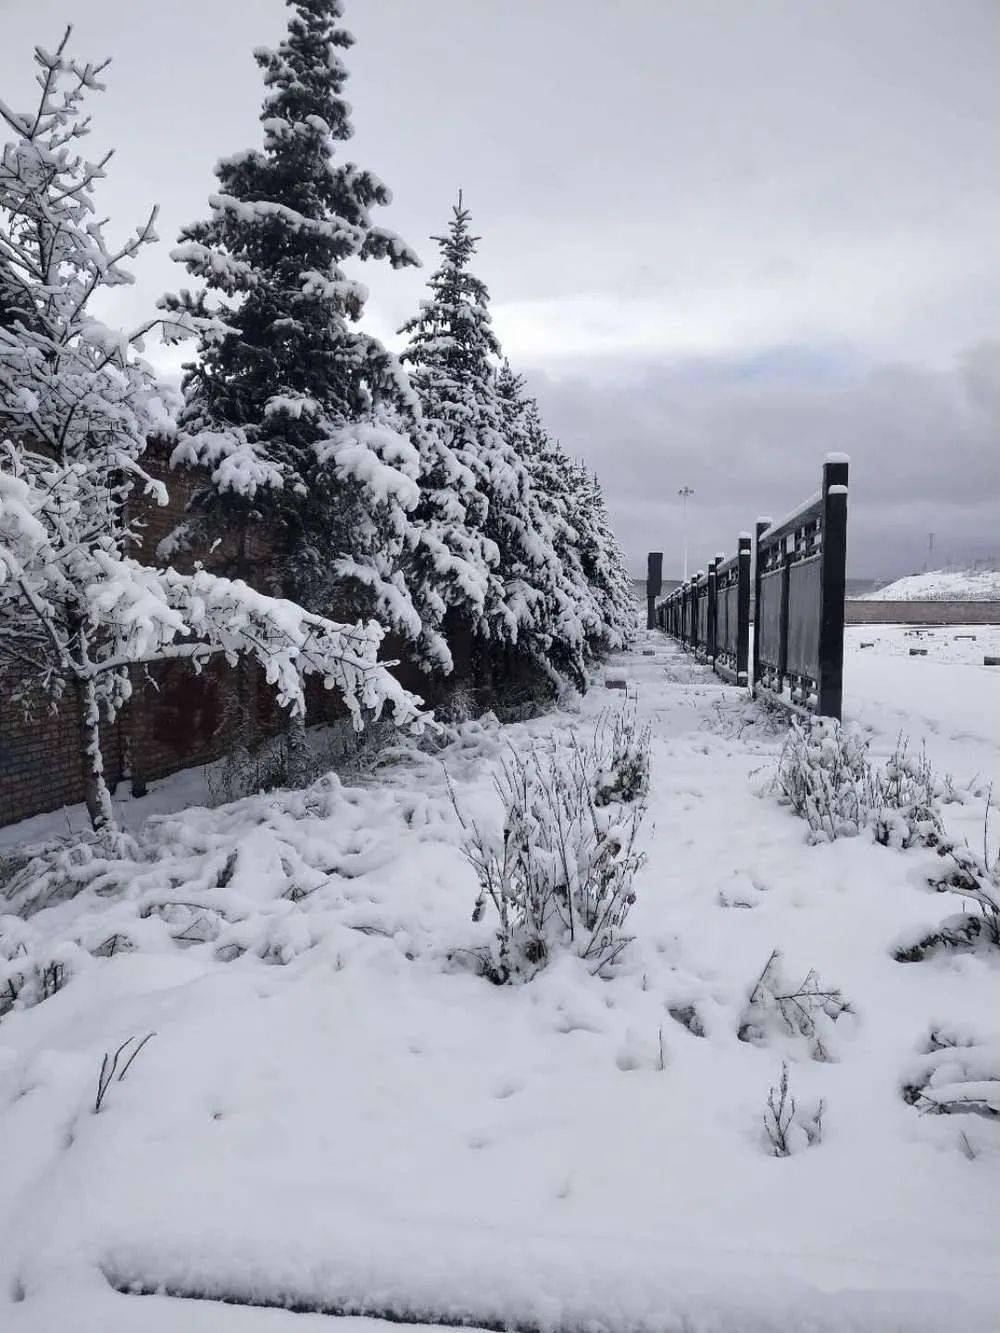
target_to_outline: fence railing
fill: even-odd
[[[844,455],[829,455],[824,465],[821,491],[778,523],[763,518],[756,524],[751,581],[751,537],[740,535],[737,553],[728,560],[718,555],[705,570],[664,598],[650,597],[650,623],[670,634],[731,683],[750,687],[755,695],[794,710],[834,717],[841,716],[848,482],[849,462]],[[754,625],[752,671],[750,660],[751,599]]]

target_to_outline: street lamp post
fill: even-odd
[[[687,499],[695,494],[694,489],[686,485],[680,488],[677,493],[682,499],[683,560],[683,578],[686,583],[688,577],[688,544],[687,521]]]

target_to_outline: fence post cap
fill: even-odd
[[[824,460],[825,463],[841,464],[849,464],[850,459],[848,454],[841,452],[830,452],[825,455]]]
[[[738,538],[741,542],[744,541],[748,541],[752,540],[752,534],[746,531],[743,531],[738,534]]]
[[[772,517],[768,515],[764,516],[759,516],[756,520],[757,526],[761,526],[768,527],[772,525],[774,521]]]

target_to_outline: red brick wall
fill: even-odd
[[[234,668],[220,660],[211,663],[199,674],[182,662],[158,664],[147,672],[133,669],[133,697],[114,723],[101,727],[106,776],[112,787],[125,776],[139,785],[221,757],[230,750],[238,699],[244,705],[252,740],[278,733],[285,720],[260,667],[246,661]],[[44,703],[29,721],[13,703],[9,686],[0,677],[0,825],[81,801],[84,795],[76,698],[68,693],[52,711]],[[405,687],[420,695],[430,707],[447,700],[459,681],[470,683],[481,707],[528,679],[515,659],[492,673],[467,628],[454,624],[445,627],[455,660],[455,673],[448,678],[426,676],[412,663],[403,642],[386,637],[381,656],[400,659],[395,672]],[[157,565],[156,545],[181,521],[201,477],[192,469],[169,469],[169,443],[153,440],[143,460],[147,472],[166,483],[170,502],[163,508],[137,494],[133,498],[134,514],[142,526],[142,543],[135,556],[146,563]],[[308,721],[312,724],[340,720],[347,713],[339,694],[313,679],[307,682]],[[246,555],[254,571],[253,583],[267,591],[272,547],[265,528],[254,529]],[[204,560],[210,568],[226,573],[236,553],[234,544],[225,542]],[[180,570],[190,570],[195,554],[175,554],[170,561]]]
[[[76,697],[68,692],[54,709],[43,700],[29,720],[11,700],[10,682],[0,679],[0,827],[28,816],[84,800],[84,785],[80,754],[79,714]],[[101,725],[102,747],[106,777],[112,787],[118,782],[122,769],[119,723]]]
[[[200,675],[183,663],[159,664],[148,673],[133,671],[133,698],[115,721],[101,726],[106,779],[113,788],[125,774],[146,783],[187,767],[206,763],[226,753],[233,718],[225,703],[235,693],[235,671],[224,662],[212,662]],[[0,825],[84,800],[84,784],[80,754],[79,715],[75,696],[68,691],[54,708],[44,699],[27,719],[12,697],[12,681],[0,679]],[[157,564],[156,547],[181,519],[200,478],[194,471],[169,469],[169,443],[152,441],[143,461],[147,471],[167,484],[169,502],[162,507],[136,493],[131,504],[141,527],[142,545],[134,554],[145,563]],[[259,668],[242,668],[257,734],[273,733],[279,724],[277,706]],[[251,556],[266,566],[267,542],[258,532]],[[195,556],[185,554],[172,561],[178,568],[190,568]]]

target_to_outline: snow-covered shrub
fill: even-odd
[[[648,790],[651,728],[639,726],[634,707],[628,707],[620,710],[605,710],[598,719],[592,748],[599,768],[594,799],[599,806],[616,801],[631,802],[645,796]]]
[[[869,821],[873,830],[875,841],[883,845],[904,849],[917,846],[935,846],[943,835],[939,801],[955,791],[950,781],[943,782],[935,775],[924,748],[917,756],[909,754],[906,738],[900,737],[892,754],[883,767],[876,769],[870,765],[867,801],[870,808]]]
[[[6,911],[25,919],[46,908],[73,897],[85,886],[92,887],[99,893],[112,891],[118,886],[121,865],[140,856],[139,849],[132,836],[117,830],[102,830],[77,837],[56,838],[47,844],[27,851],[23,856],[0,864],[0,901],[8,904]]]
[[[945,869],[930,882],[940,891],[958,893],[975,903],[981,915],[982,927],[991,943],[1000,946],[1000,846],[990,848],[988,824],[989,809],[987,809],[983,848],[980,852],[951,838],[941,838],[936,849],[946,863]]]
[[[291,786],[303,786],[318,774],[307,772],[299,756],[292,757],[289,752],[289,737],[287,733],[252,744],[237,736],[236,742],[220,763],[210,765],[206,770],[206,785],[213,805],[225,804],[243,797]]]
[[[775,782],[782,797],[799,816],[807,819],[814,841],[831,841],[841,836],[857,836],[866,821],[868,789],[868,743],[856,729],[842,726],[836,719],[815,718],[803,721],[794,718],[780,757]]]
[[[460,681],[449,690],[444,701],[435,707],[435,716],[438,721],[447,724],[461,724],[479,715],[482,710],[477,701],[476,694],[468,682]]]
[[[788,1062],[783,1062],[778,1083],[770,1089],[763,1117],[764,1133],[771,1152],[775,1157],[786,1157],[803,1148],[818,1144],[822,1138],[822,1126],[825,1107],[822,1100],[808,1110],[799,1106],[789,1090]]]
[[[991,806],[989,796],[984,819],[982,851],[942,834],[938,825],[933,845],[945,864],[939,872],[929,877],[928,883],[940,893],[954,892],[973,903],[976,910],[962,912],[948,917],[934,930],[920,932],[903,938],[893,949],[893,957],[900,962],[919,962],[941,951],[975,952],[981,949],[1000,946],[1000,845],[991,844],[989,820]]]
[[[435,745],[440,728],[435,718],[426,719],[426,726],[419,736],[401,733],[392,720],[384,717],[370,722],[359,732],[345,720],[311,728],[300,736],[294,728],[272,737],[252,739],[238,728],[235,732],[236,744],[222,760],[207,767],[205,771],[206,784],[213,805],[225,804],[245,797],[281,789],[306,788],[332,770],[344,778],[369,774],[383,763],[391,762],[410,745]]]
[[[990,1119],[1000,1119],[1000,1040],[981,1041],[969,1032],[936,1029],[931,1032],[924,1057],[910,1069],[904,1078],[901,1090],[902,1099],[927,1114],[974,1114]]]
[[[360,846],[391,848],[407,831],[407,797],[387,787],[347,787],[331,772],[307,789],[239,800],[221,808],[189,808],[173,816],[149,818],[135,838],[106,832],[53,842],[5,862],[10,873],[0,892],[0,1011],[37,1005],[99,960],[131,952],[199,951],[206,965],[229,962],[246,954],[269,963],[286,964],[324,939],[330,931],[375,930],[378,917],[370,899],[358,913],[344,897],[343,882]],[[386,935],[396,927],[391,915]]]
[[[869,827],[877,843],[900,849],[937,844],[942,832],[940,800],[959,799],[950,780],[942,782],[932,769],[924,749],[916,756],[909,753],[907,738],[900,736],[893,752],[883,765],[871,759],[868,742],[857,729],[825,717],[794,721],[780,757],[775,782],[783,800],[808,822],[812,841],[832,841],[841,836],[856,836]]]
[[[823,988],[814,969],[810,969],[799,984],[789,983],[782,973],[780,952],[774,949],[751,991],[738,1033],[739,1040],[764,1046],[773,1038],[803,1040],[807,1043],[812,1058],[821,1062],[831,1059],[829,1045],[834,1025],[843,1014],[851,1011],[838,988]]]
[[[71,942],[63,942],[46,951],[29,953],[27,946],[16,930],[11,931],[4,928],[4,918],[0,914],[0,1018],[16,1004],[22,1008],[30,1007],[58,993],[68,982],[84,955],[78,946]]]
[[[489,901],[498,915],[496,946],[481,957],[484,973],[497,983],[532,977],[556,949],[565,948],[592,963],[595,973],[614,961],[630,941],[622,929],[635,897],[631,883],[645,856],[636,847],[645,808],[645,775],[648,765],[648,731],[637,729],[633,718],[616,722],[603,717],[588,743],[551,741],[524,755],[512,749],[495,782],[504,815],[501,829],[489,832],[463,814],[453,793],[453,800],[465,833],[465,853],[477,876],[480,887],[472,918],[480,920]]]

